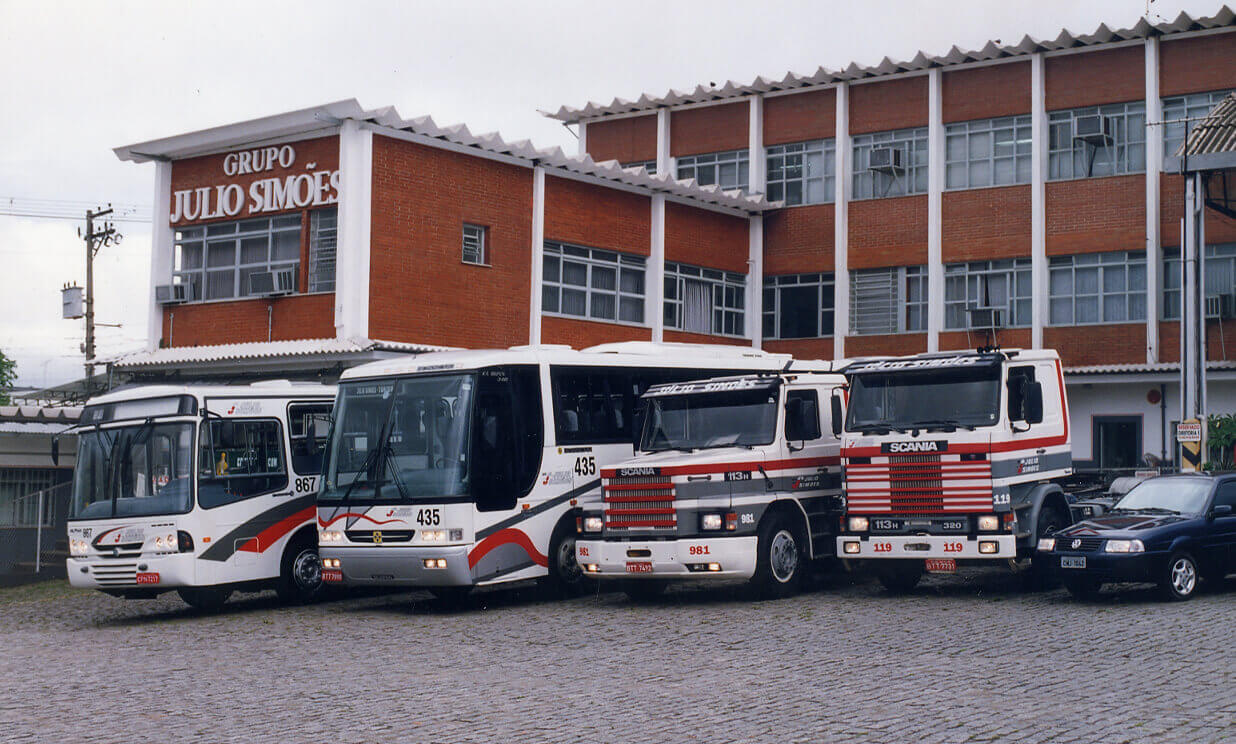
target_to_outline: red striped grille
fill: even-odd
[[[992,509],[992,490],[990,461],[942,460],[941,455],[889,455],[886,463],[846,464],[845,475],[848,512],[858,514],[919,514],[964,513]]]
[[[674,502],[675,492],[673,485],[666,476],[631,476],[605,479],[603,486],[603,499],[605,503],[605,528],[616,530],[634,530],[654,532],[672,532],[676,526]]]

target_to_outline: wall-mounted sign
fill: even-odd
[[[326,205],[337,203],[340,189],[340,172],[336,170],[317,170],[317,162],[308,162],[303,166],[307,172],[279,177],[260,178],[249,182],[247,189],[239,184],[233,183],[173,191],[171,218],[172,223],[235,217]],[[296,151],[290,144],[229,153],[222,160],[223,175],[229,177],[242,176],[292,168],[296,162]]]

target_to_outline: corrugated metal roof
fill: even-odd
[[[55,434],[63,431],[71,426],[71,423],[54,424],[50,423],[16,422],[0,421],[0,434],[29,435],[40,435]]]
[[[1161,362],[1152,364],[1119,364],[1066,367],[1063,372],[1067,375],[1082,375],[1125,374],[1179,372],[1180,368],[1179,362]],[[1236,361],[1209,361],[1207,365],[1207,370],[1236,370]]]
[[[662,95],[644,93],[634,100],[615,98],[609,103],[590,102],[579,108],[564,106],[546,116],[569,123],[602,116],[652,110],[660,107],[727,99],[793,88],[805,88],[975,62],[1022,56],[1044,52],[1236,25],[1236,14],[1224,5],[1214,16],[1193,18],[1183,11],[1174,21],[1152,24],[1142,18],[1133,27],[1113,30],[1103,23],[1091,34],[1074,34],[1065,29],[1053,40],[1040,40],[1027,36],[1014,45],[989,41],[979,50],[962,50],[954,46],[944,55],[929,55],[921,50],[909,61],[894,61],[887,57],[875,65],[864,66],[853,63],[841,70],[831,70],[821,67],[811,74],[788,73],[778,78],[758,77],[750,83],[741,83],[730,80],[718,87],[700,85],[689,91],[670,90]]]
[[[373,340],[327,339],[308,339],[291,341],[258,342],[167,348],[123,354],[104,361],[122,369],[247,360],[268,360],[282,358],[360,354],[373,351],[391,351],[409,353],[452,350],[451,347]]]
[[[80,418],[81,407],[52,407],[20,405],[18,406],[0,406],[0,422],[74,423]]]
[[[1174,154],[1178,157],[1208,155],[1236,152],[1236,93],[1232,93],[1221,101],[1199,122],[1190,129],[1187,140],[1180,145]]]

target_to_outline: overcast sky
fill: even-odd
[[[1132,26],[1147,10],[1146,0],[1038,0],[1032,3],[970,0],[802,1],[793,2],[630,0],[619,2],[524,0],[517,2],[143,2],[0,2],[0,211],[35,200],[144,206],[152,205],[153,166],[118,162],[111,150],[119,146],[352,97],[368,108],[394,105],[404,117],[431,114],[439,124],[465,122],[476,132],[500,131],[504,137],[575,150],[574,135],[537,111],[715,83],[862,64],[983,45],[988,39],[1054,38],[1062,28],[1087,34],[1103,22],[1114,28]],[[82,220],[0,216],[0,348],[18,361],[19,385],[57,384],[81,375],[83,321],[61,320],[59,288],[66,282],[84,283],[84,246],[75,233]],[[97,319],[124,327],[99,329],[99,355],[104,357],[144,346],[149,275],[150,224],[120,223],[124,243],[104,249],[96,263]],[[1153,21],[1216,13],[1221,3],[1157,0],[1149,6]]]

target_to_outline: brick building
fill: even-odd
[[[1171,453],[1163,434],[1176,417],[1182,185],[1163,165],[1184,136],[1185,119],[1202,115],[1236,84],[1236,19],[1227,8],[1212,17],[1034,40],[830,71],[561,109],[553,117],[578,128],[581,152],[573,157],[422,119],[404,120],[391,109],[365,110],[351,100],[121,148],[121,159],[156,162],[155,225],[150,349],[125,363],[135,367],[251,357],[276,370],[289,361],[270,344],[291,344],[302,361],[348,346],[371,354],[393,349],[632,340],[678,340],[748,344],[816,359],[974,347],[996,323],[1002,345],[1059,348],[1068,370],[1076,458],[1084,464],[1130,465],[1129,452]],[[1236,407],[1236,321],[1216,317],[1210,327],[1212,410]],[[1213,213],[1207,220],[1208,295],[1236,294],[1236,223]]]

